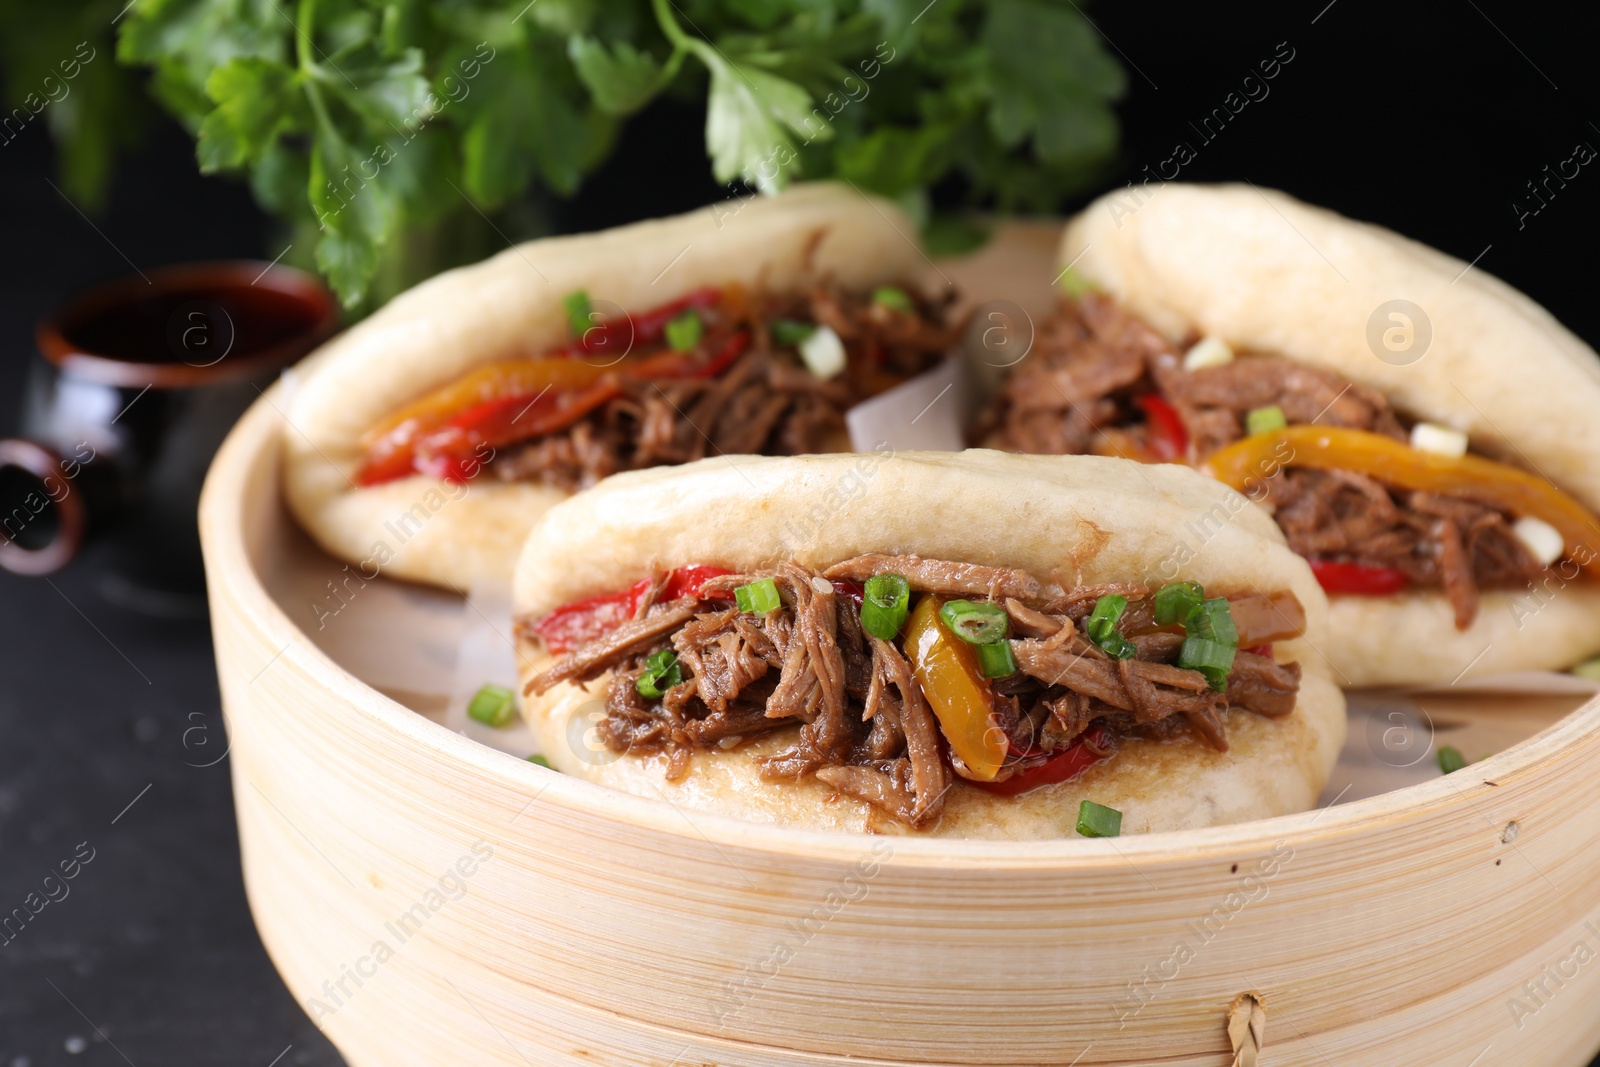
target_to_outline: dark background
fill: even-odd
[[[164,622],[123,613],[96,593],[94,553],[48,582],[0,575],[0,914],[10,911],[85,840],[95,852],[64,900],[46,907],[0,955],[0,1067],[58,1064],[272,1064],[336,1064],[340,1060],[286,993],[256,937],[242,891],[226,761],[201,768],[224,749],[208,632],[204,621]],[[1530,200],[1524,185],[1569,156],[1579,141],[1600,147],[1591,36],[1561,21],[1563,7],[1492,0],[1397,5],[1373,0],[1247,5],[1100,5],[1089,12],[1129,68],[1122,181],[1168,157],[1179,139],[1199,150],[1183,180],[1248,179],[1398,230],[1497,274],[1541,302],[1593,345],[1600,340],[1593,239],[1600,228],[1600,162],[1587,167],[1520,228],[1513,200]],[[0,241],[0,434],[14,429],[34,319],[83,286],[139,268],[198,258],[275,255],[285,243],[238,183],[199,177],[184,133],[166,123],[122,164],[107,212],[90,224],[48,185],[54,167],[42,122],[0,150]],[[700,115],[662,105],[635,118],[618,155],[558,217],[561,229],[582,230],[695,206],[720,195],[698,158]],[[1262,101],[1250,104],[1208,145],[1191,128],[1285,41],[1295,52]]]

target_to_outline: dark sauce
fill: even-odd
[[[269,350],[304,336],[317,325],[320,309],[297,296],[263,287],[197,285],[183,291],[154,293],[98,308],[61,323],[62,335],[73,347],[85,352],[139,363],[194,362],[209,349],[215,353],[226,347],[230,356],[246,356]]]

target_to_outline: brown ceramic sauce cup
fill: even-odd
[[[157,614],[187,614],[203,591],[195,515],[203,473],[229,427],[280,371],[329,337],[338,326],[338,306],[319,280],[292,268],[248,260],[180,264],[116,280],[84,291],[37,325],[38,355],[28,374],[19,437],[0,439],[0,567],[19,574],[46,574],[66,566],[91,538],[107,540],[111,565],[101,589],[114,599]]]

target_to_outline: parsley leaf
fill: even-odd
[[[489,252],[494,241],[532,236],[552,217],[542,197],[571,195],[614,148],[625,118],[666,97],[675,104],[633,120],[630,131],[697,100],[704,104],[704,150],[662,159],[662,166],[706,167],[718,179],[774,192],[799,177],[841,177],[907,205],[939,247],[966,246],[982,234],[934,205],[930,189],[965,189],[971,199],[1000,210],[1053,210],[1098,176],[1118,145],[1113,105],[1126,88],[1122,70],[1075,0],[547,0],[501,4],[478,0],[140,0],[119,16],[122,0],[86,0],[99,31],[117,17],[117,61],[149,69],[148,92],[197,137],[196,157],[205,172],[245,170],[258,201],[301,232],[317,227],[315,259],[346,306],[366,308],[435,269]],[[114,138],[127,136],[108,62],[88,66],[71,100],[51,110],[71,189],[102,187]],[[56,14],[9,18],[0,3],[1,55],[14,63],[56,53],[66,32]]]
[[[260,162],[281,132],[298,125],[295,105],[303,102],[294,91],[295,72],[283,64],[255,57],[239,57],[212,71],[205,84],[208,97],[218,105],[200,122],[196,152],[202,171],[212,172]]]
[[[314,68],[325,90],[376,129],[413,129],[421,126],[431,117],[433,110],[429,81],[423,74],[423,52],[417,48],[406,48],[398,58],[388,59],[380,55],[376,43],[371,41],[329,57]]]
[[[833,135],[831,128],[812,117],[810,96],[800,85],[754,67],[737,65],[708,48],[700,55],[710,70],[711,78],[705,137],[715,178],[723,182],[739,179],[769,194],[782,188],[799,173],[798,156],[790,131],[825,140]]]
[[[309,167],[309,199],[323,230],[315,251],[316,262],[336,291],[349,303],[359,300],[378,265],[380,249],[387,243],[398,221],[396,199],[386,183],[364,179],[364,174],[381,165],[381,152],[364,157],[335,131],[326,128],[316,142]]]
[[[1002,146],[1014,147],[1031,134],[1040,159],[1051,163],[1108,154],[1116,147],[1116,121],[1107,103],[1125,91],[1125,75],[1099,46],[1098,34],[1077,11],[1054,7],[1036,0],[995,0],[982,37],[991,57],[994,98],[988,114],[990,128]]]
[[[500,205],[525,188],[536,173],[555,191],[569,195],[579,184],[591,134],[553,74],[552,50],[547,44],[541,55],[532,50],[504,51],[484,70],[464,104],[472,116],[461,141],[463,189],[477,202],[487,208]]]
[[[885,195],[899,196],[923,185],[928,175],[944,171],[954,150],[951,125],[942,123],[931,123],[916,129],[887,126],[840,146],[835,157],[838,174]]]
[[[648,53],[637,49],[627,41],[620,41],[610,48],[596,38],[576,35],[569,41],[568,52],[578,75],[602,110],[615,115],[627,115],[639,109],[660,91],[670,74]]]
[[[154,64],[157,70],[152,89],[162,102],[193,127],[211,108],[205,87],[211,72],[239,57],[254,57],[282,63],[289,59],[292,28],[275,9],[280,0],[141,0],[123,17],[116,58],[124,62]]]

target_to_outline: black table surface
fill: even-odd
[[[48,580],[0,575],[0,915],[18,907],[62,861],[89,856],[63,898],[51,902],[0,949],[0,1067],[36,1067],[59,1063],[330,1065],[342,1062],[278,979],[252,925],[241,881],[227,761],[213,664],[206,620],[161,621],[127,613],[100,595],[97,552]],[[1594,71],[1583,34],[1570,32],[1548,6],[1494,2],[1406,6],[1402,13],[1375,0],[1315,0],[1311,4],[1187,5],[1156,14],[1143,4],[1093,9],[1100,27],[1129,63],[1125,146],[1118,184],[1161,160],[1252,68],[1286,41],[1296,59],[1182,175],[1191,180],[1253,180],[1395,227],[1501,276],[1538,298],[1591,343],[1600,338],[1592,239],[1600,216],[1600,175],[1581,174],[1536,216],[1521,218],[1512,203],[1579,142],[1600,145]],[[275,254],[283,245],[238,183],[198,176],[185,137],[169,124],[123,163],[109,210],[90,223],[52,189],[49,144],[37,125],[0,149],[0,202],[7,210],[0,267],[0,434],[13,429],[34,319],[78,288],[130,270],[189,259]],[[633,156],[605,169],[559,218],[564,229],[583,229],[704,202],[716,192],[702,176],[641,186],[635,177],[661,135],[639,127]]]

